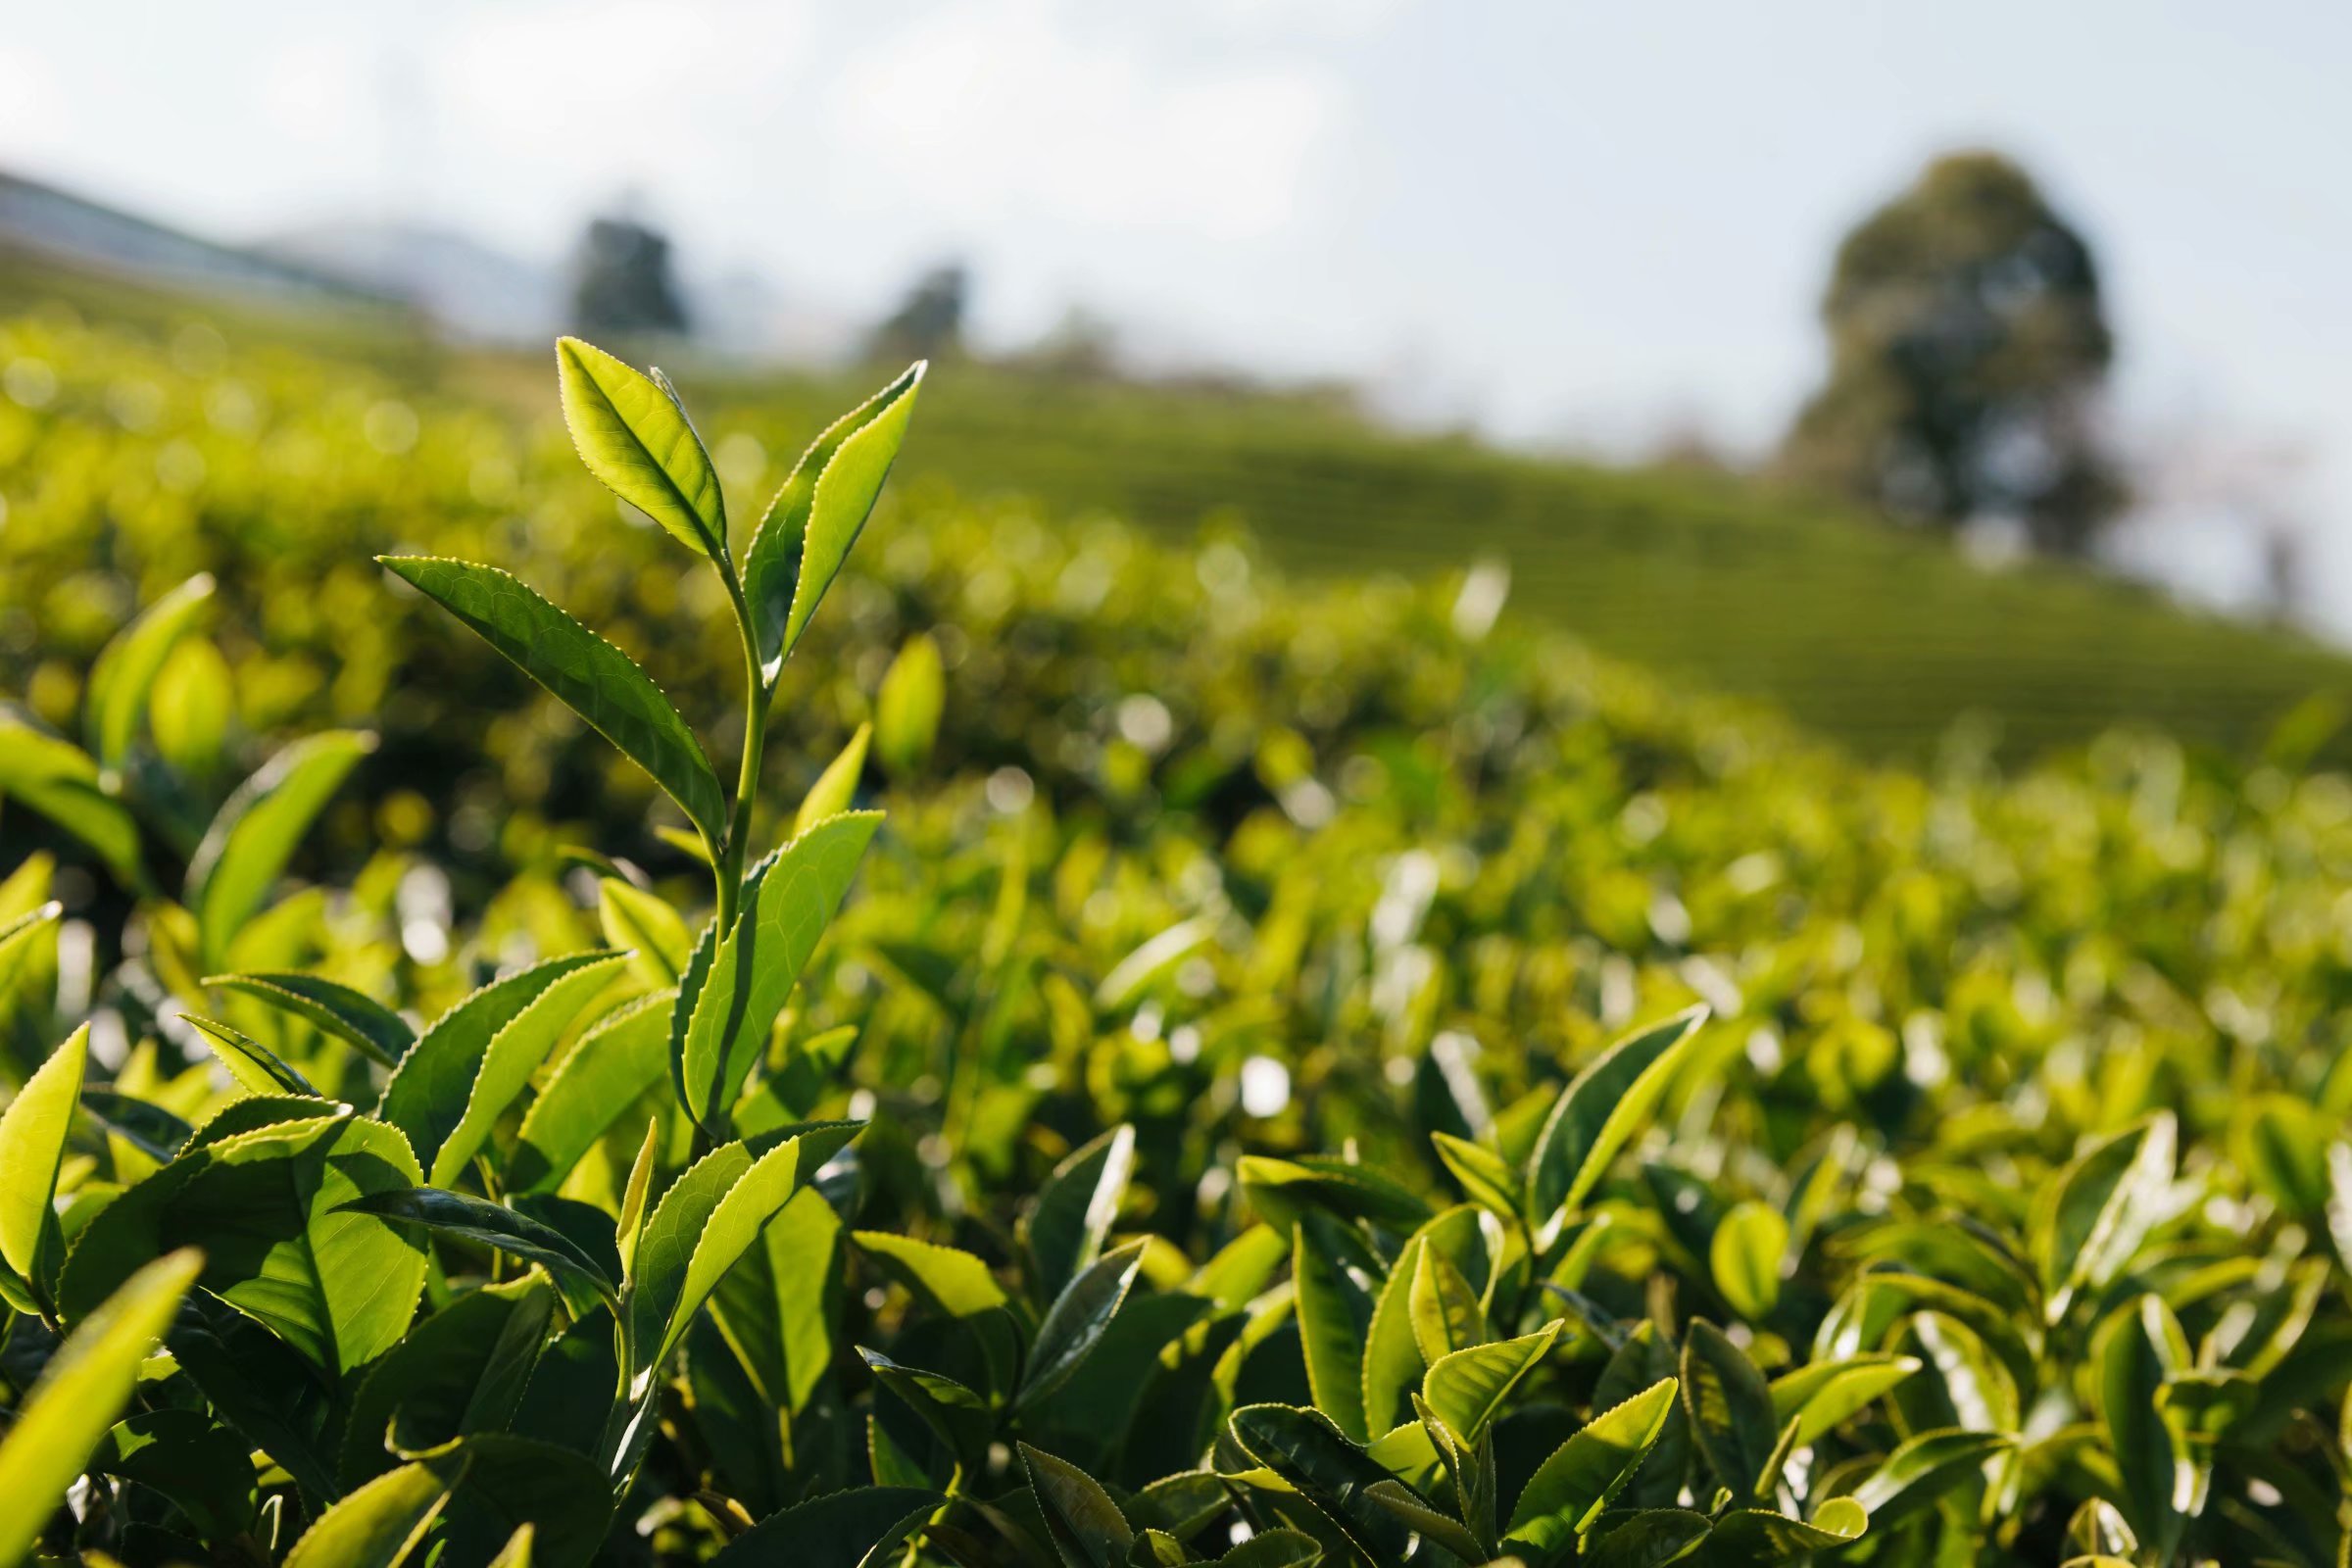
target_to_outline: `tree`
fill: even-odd
[[[1821,311],[1833,361],[1827,382],[1802,411],[1785,445],[1784,466],[1801,480],[1854,495],[1897,516],[1950,529],[1980,518],[2011,520],[2043,552],[2081,554],[2124,499],[2121,483],[2093,429],[2094,405],[2114,350],[2090,248],[2014,163],[1993,153],[1968,153],[1940,158],[1906,191],[1868,217],[1842,243]]]
[[[584,334],[622,336],[646,333],[676,333],[688,330],[689,320],[672,278],[669,241],[662,233],[630,217],[598,217],[588,223],[576,265],[571,311],[573,329]]]
[[[969,297],[969,273],[960,262],[950,262],[928,270],[917,278],[898,308],[873,332],[872,352],[876,358],[890,360],[942,358],[960,350],[963,320]]]

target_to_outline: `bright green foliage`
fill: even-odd
[[[205,1256],[136,1392],[95,1413],[79,1520],[43,1505],[40,1548],[123,1561],[588,1563],[601,1548],[655,1563],[1298,1565],[1778,1563],[2335,1562],[2352,1237],[2352,1081],[2338,1025],[2345,791],[2287,753],[2251,777],[2140,739],[2011,782],[1963,758],[1929,777],[1876,770],[1509,627],[1473,627],[1442,587],[1285,588],[1231,538],[1177,557],[1106,526],[1054,534],[1020,510],[932,498],[901,510],[780,663],[798,568],[754,593],[724,545],[683,558],[582,478],[537,472],[484,523],[505,436],[433,407],[415,462],[369,471],[440,548],[496,552],[664,671],[684,714],[742,716],[698,818],[556,706],[496,713],[530,686],[370,568],[317,574],[341,721],[381,713],[386,743],[323,803],[258,837],[229,919],[174,868],[264,816],[220,807],[303,710],[265,677],[314,657],[277,588],[223,573],[213,597],[240,694],[214,771],[172,759],[153,697],[116,767],[35,724],[0,766],[73,785],[8,791],[0,941],[0,1164],[8,1171],[7,1412],[141,1266],[176,1245]],[[817,454],[773,512],[787,566],[862,521],[877,463],[831,485]],[[886,670],[925,634],[948,670],[920,767],[889,756]],[[375,681],[394,646],[414,648],[448,740]],[[683,462],[670,393],[649,376],[631,438]],[[119,604],[54,633],[64,667],[124,632]],[[100,934],[89,988],[76,986],[54,894]],[[217,463],[220,482],[275,496],[275,445]],[[95,731],[44,676],[42,724]],[[213,642],[191,622],[164,666]],[[772,714],[796,744],[762,759]]]
[[[100,769],[93,760],[64,740],[43,733],[7,710],[0,708],[0,790],[44,816],[90,848],[119,880],[129,886],[142,886],[145,876],[140,860],[138,824],[128,810],[103,789]]]

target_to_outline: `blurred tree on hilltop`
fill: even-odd
[[[1119,346],[1116,328],[1108,319],[1080,304],[1068,307],[1060,320],[1024,353],[1015,357],[1015,363],[1037,373],[1069,381],[1105,381],[1119,377]]]
[[[577,258],[570,314],[573,329],[585,335],[616,337],[649,333],[683,333],[690,324],[671,272],[671,245],[664,234],[630,217],[598,217],[588,223]]]
[[[1936,160],[1912,187],[1868,217],[1843,240],[1821,311],[1832,348],[1829,379],[1802,411],[1784,447],[1783,466],[1795,479],[1856,496],[1897,516],[1950,529],[1980,518],[2011,520],[2042,552],[2081,554],[2124,500],[2123,487],[2093,429],[2094,400],[2114,352],[2090,249],[2016,164],[1993,153],[1965,153]]]
[[[950,357],[960,351],[970,284],[968,270],[959,262],[950,262],[930,269],[917,278],[898,308],[875,328],[869,349],[876,360],[897,361]]]

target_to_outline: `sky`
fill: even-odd
[[[976,335],[1003,346],[1032,339],[1080,303],[1157,353],[1285,375],[1355,377],[1413,419],[1474,423],[1503,439],[1626,454],[1692,433],[1745,457],[1767,451],[1823,367],[1815,308],[1838,234],[1944,149],[1988,145],[2017,155],[2097,248],[2120,350],[2112,399],[2119,439],[2149,465],[2159,507],[2133,550],[2211,598],[2231,600],[2251,581],[2236,516],[2247,493],[2306,532],[2305,610],[2321,625],[2352,635],[2352,188],[2340,167],[2352,140],[2352,6],[1984,0],[1963,6],[1460,0],[347,0],[20,4],[0,30],[0,162],[226,238],[256,237],[323,219],[429,220],[531,258],[561,256],[589,213],[629,195],[704,271],[748,270],[827,311],[877,315],[924,265],[957,255],[974,269]]]

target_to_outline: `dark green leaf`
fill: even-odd
[[[653,777],[711,844],[723,844],[727,823],[720,784],[697,739],[665,696],[630,658],[513,576],[490,566],[444,559],[383,557],[382,564],[449,611],[567,706]]]
[[[1115,1503],[1100,1485],[1079,1468],[1023,1443],[1018,1447],[1035,1497],[1064,1568],[1124,1568],[1136,1535]]]
[[[1046,1300],[1058,1294],[1078,1272],[1091,1265],[1100,1255],[1135,1166],[1135,1128],[1124,1123],[1091,1141],[1062,1160],[1040,1189],[1033,1208],[1021,1224],[1021,1234],[1032,1257],[1036,1287]]]
[[[1146,1243],[1137,1241],[1106,1253],[1079,1274],[1052,1304],[1037,1330],[1018,1400],[1024,1407],[1044,1398],[1078,1370],[1097,1345],[1125,1298],[1142,1265]]]
[[[554,1227],[509,1207],[467,1195],[422,1186],[373,1192],[345,1205],[351,1209],[470,1241],[583,1281],[609,1301],[617,1301],[617,1289],[606,1271],[585,1250]]]
[[[204,1288],[260,1321],[318,1367],[338,1377],[375,1359],[405,1334],[423,1284],[426,1256],[416,1241],[378,1217],[348,1210],[356,1199],[410,1189],[420,1177],[413,1155],[395,1128],[340,1114],[273,1124],[190,1152],[117,1198],[84,1227],[59,1279],[59,1305],[70,1319],[89,1311],[148,1258],[176,1246],[202,1249]]]
[[[300,1017],[324,1033],[344,1041],[383,1065],[393,1066],[415,1042],[414,1032],[396,1012],[354,989],[318,976],[285,971],[206,977],[203,985],[243,992]]]
[[[1682,1400],[1697,1442],[1721,1485],[1729,1490],[1737,1506],[1752,1498],[1758,1481],[1777,1445],[1779,1426],[1775,1419],[1769,1387],[1750,1359],[1716,1327],[1700,1318],[1690,1323],[1682,1354],[1680,1378]]]
[[[1316,1405],[1353,1443],[1369,1442],[1363,1403],[1362,1357],[1372,1321],[1373,1302],[1348,1270],[1347,1256],[1337,1249],[1339,1226],[1327,1216],[1310,1210],[1296,1227],[1292,1275],[1296,1311],[1308,1385]]]
[[[1690,1557],[1710,1534],[1710,1522],[1704,1515],[1682,1509],[1646,1509],[1630,1515],[1625,1522],[1598,1538],[1586,1561],[1586,1568],[1656,1568]]]
[[[1395,1478],[1317,1411],[1260,1403],[1237,1409],[1229,1420],[1233,1437],[1248,1454],[1304,1494],[1358,1550],[1377,1564],[1412,1561],[1417,1533],[1397,1515],[1367,1495],[1373,1487],[1394,1483]]]
[[[1877,1524],[1886,1529],[1918,1509],[1932,1505],[1943,1493],[1964,1482],[1981,1479],[1986,1461],[2012,1445],[2007,1435],[1949,1429],[1918,1434],[1906,1440],[1848,1496]]]
[[[1679,1384],[1668,1378],[1594,1418],[1546,1458],[1523,1488],[1510,1515],[1508,1547],[1546,1561],[1588,1531],[1638,1469],[1672,1415]]]
[[[168,1497],[208,1542],[221,1542],[251,1528],[259,1499],[250,1444],[196,1409],[167,1408],[133,1413],[112,1428],[89,1460],[90,1471],[135,1482]]]
[[[312,1100],[323,1099],[310,1081],[268,1049],[227,1024],[190,1014],[185,1019],[201,1033],[230,1076],[248,1095],[299,1097]]]
[[[552,1321],[556,1298],[542,1276],[534,1275],[469,1292],[416,1325],[397,1347],[368,1369],[354,1397],[346,1423],[340,1473],[346,1487],[354,1486],[396,1464],[386,1436],[404,1451],[417,1452],[468,1435],[504,1430],[519,1403]]]
[[[93,1086],[83,1088],[80,1098],[82,1108],[111,1134],[123,1139],[159,1163],[169,1162],[195,1131],[187,1122],[168,1110],[106,1088]],[[0,1178],[0,1191],[16,1191]]]
[[[711,1568],[870,1568],[946,1501],[940,1494],[921,1489],[871,1487],[837,1493],[792,1506],[760,1522],[711,1559]]]

